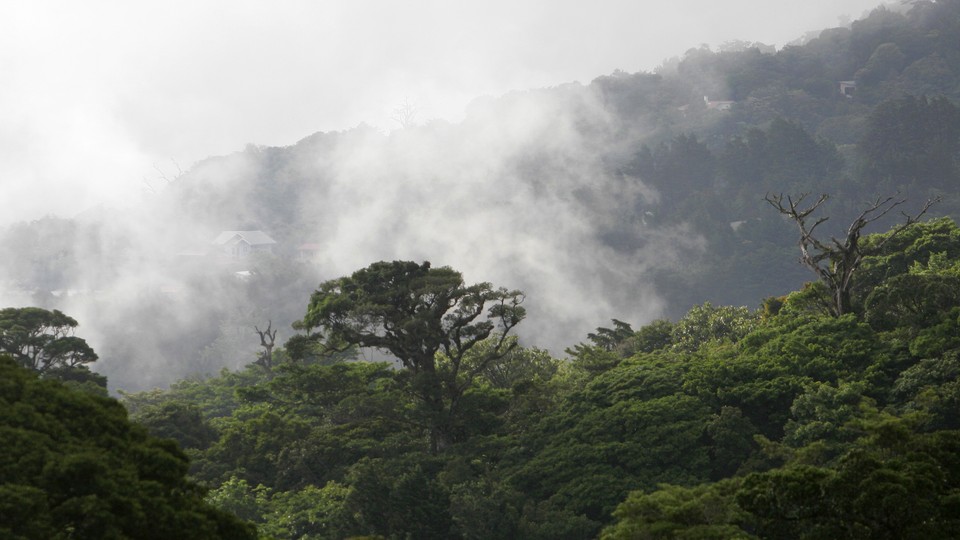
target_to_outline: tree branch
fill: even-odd
[[[850,309],[850,291],[853,275],[866,255],[860,245],[860,237],[865,227],[882,218],[904,203],[906,199],[898,199],[894,196],[883,198],[879,197],[852,221],[843,240],[831,236],[829,245],[812,235],[816,228],[830,218],[820,217],[809,227],[806,219],[829,198],[826,194],[820,195],[817,200],[808,206],[800,207],[808,194],[800,194],[795,200],[789,196],[768,193],[763,199],[796,224],[800,232],[799,245],[801,252],[800,262],[810,268],[831,291],[834,297],[833,311],[835,315],[842,315]],[[921,218],[933,204],[940,201],[939,197],[926,201],[920,212],[914,216],[901,212],[906,219],[873,247],[873,251],[881,249],[884,244]]]

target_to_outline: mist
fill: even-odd
[[[144,181],[158,180],[157,166],[169,173],[177,164],[184,169],[209,156],[232,153],[248,145],[288,146],[312,132],[342,130],[365,124],[386,130],[397,128],[393,113],[404,101],[417,105],[421,120],[462,121],[468,104],[480,96],[496,97],[511,91],[588,81],[618,69],[630,72],[653,70],[666,59],[706,43],[715,47],[731,40],[757,41],[781,46],[811,31],[842,24],[876,6],[878,0],[793,0],[773,3],[756,0],[733,0],[723,3],[693,0],[655,4],[608,0],[585,6],[578,1],[471,4],[424,0],[399,4],[371,1],[337,4],[296,1],[273,4],[257,2],[187,2],[175,1],[126,5],[102,1],[83,2],[44,1],[6,5],[0,27],[0,69],[5,74],[0,97],[0,198],[17,202],[0,217],[0,224],[52,214],[68,217],[102,202],[129,206],[142,198]]]
[[[663,315],[665,306],[650,277],[703,249],[704,241],[685,226],[650,227],[642,217],[658,212],[659,192],[609,163],[609,157],[631,152],[647,135],[644,126],[621,124],[594,85],[577,83],[617,70],[652,70],[669,57],[701,44],[743,39],[782,44],[872,7],[874,2],[789,2],[787,6],[741,0],[722,10],[712,3],[689,1],[651,9],[624,2],[606,2],[587,12],[577,3],[505,5],[455,9],[444,3],[421,2],[404,9],[373,2],[334,8],[295,3],[275,8],[253,3],[196,6],[174,3],[137,8],[98,4],[82,10],[67,4],[13,10],[4,39],[37,45],[35,54],[1,59],[14,81],[0,92],[2,197],[15,202],[3,218],[8,259],[1,268],[2,304],[56,306],[81,322],[78,331],[102,356],[93,368],[109,377],[112,389],[140,390],[254,361],[258,347],[253,325],[280,327],[279,344],[293,333],[289,324],[303,315],[310,292],[321,281],[349,273],[378,260],[426,260],[461,271],[468,283],[483,281],[525,291],[529,316],[519,329],[524,345],[548,348],[556,356],[614,317],[638,326]],[[273,255],[238,261],[212,255],[210,241],[223,230],[262,230],[278,241]],[[320,245],[309,261],[298,261],[297,245]]]

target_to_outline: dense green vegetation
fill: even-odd
[[[642,251],[662,233],[679,230],[704,242],[670,263],[640,270],[667,300],[663,318],[636,329],[622,320],[570,340],[565,359],[516,338],[525,318],[524,293],[466,282],[456,269],[409,261],[380,262],[322,283],[311,267],[292,261],[292,246],[338,228],[298,202],[333,196],[334,157],[373,141],[391,165],[408,138],[477,141],[477,112],[457,126],[427,124],[385,138],[366,129],[314,135],[288,148],[255,148],[200,164],[174,183],[159,203],[192,211],[209,231],[229,222],[270,230],[285,247],[274,255],[252,259],[245,279],[171,261],[183,291],[219,291],[218,302],[198,294],[174,303],[169,293],[139,291],[134,308],[94,310],[122,330],[101,356],[120,359],[151,346],[207,372],[226,358],[243,368],[181,379],[166,389],[122,394],[122,405],[104,396],[104,379],[88,368],[99,356],[72,332],[78,321],[53,308],[67,301],[51,292],[71,285],[85,238],[108,238],[95,225],[48,218],[10,228],[0,242],[19,256],[0,261],[5,276],[33,292],[38,308],[0,309],[0,415],[0,538],[248,538],[309,539],[358,537],[438,539],[827,538],[956,538],[960,536],[960,234],[955,218],[960,210],[960,1],[913,2],[903,13],[880,8],[865,19],[773,53],[753,46],[693,50],[654,73],[615,74],[578,86],[505,97],[484,105],[495,119],[536,100],[576,102],[565,118],[592,154],[590,171],[619,180],[564,191],[557,178],[581,164],[565,149],[522,144],[504,159],[514,189],[571,199],[610,258]],[[796,218],[784,220],[764,201],[784,203],[801,193],[831,193],[810,220],[817,230],[815,275],[798,263]],[[239,344],[239,329],[252,340],[254,324],[285,328],[295,320],[296,336],[265,348],[258,362]],[[926,200],[940,200],[922,220],[857,222],[869,205],[899,191],[906,204],[875,207],[918,215]],[[120,275],[113,252],[102,246],[91,287],[104,287]],[[129,324],[134,309],[149,311],[167,327]],[[710,108],[702,96],[734,101],[729,111]],[[387,354],[392,362],[365,361],[371,348]],[[228,188],[215,180],[222,167],[234,173]],[[839,93],[839,81],[856,81],[852,97]],[[616,198],[616,209],[595,205]],[[631,299],[630,286],[614,292]]]
[[[3,359],[5,456],[2,508],[8,537],[242,537],[251,533],[229,514],[254,523],[263,538],[343,538],[351,536],[456,538],[953,538],[960,532],[960,426],[955,413],[960,402],[960,287],[960,227],[943,217],[862,239],[868,254],[856,271],[850,313],[835,315],[828,287],[816,282],[783,298],[769,298],[759,310],[701,304],[676,321],[660,320],[636,330],[620,320],[591,334],[559,361],[540,349],[522,347],[507,332],[522,320],[521,295],[485,284],[466,286],[456,271],[412,263],[380,263],[319,287],[301,325],[307,332],[273,353],[275,357],[217,377],[180,381],[168,390],[124,395],[124,404],[141,427],[130,424],[117,401],[73,388]],[[355,344],[386,349],[402,361],[395,365],[357,360]]]
[[[960,228],[945,217],[863,240],[877,247],[856,272],[851,313],[835,316],[827,287],[817,283],[781,298],[770,298],[760,310],[700,304],[676,322],[658,321],[635,331],[621,320],[592,334],[562,361],[493,333],[463,355],[463,365],[478,367],[456,392],[443,385],[443,408],[432,408],[422,365],[407,361],[395,366],[320,354],[333,348],[343,352],[366,329],[379,328],[378,348],[404,344],[419,352],[423,339],[437,343],[451,338],[428,321],[447,321],[446,332],[458,328],[456,307],[442,292],[463,282],[427,279],[429,267],[410,263],[381,263],[319,289],[307,314],[314,328],[307,355],[286,356],[270,370],[257,364],[210,379],[179,382],[168,391],[126,395],[131,414],[155,433],[176,438],[193,459],[192,475],[213,488],[207,500],[258,524],[263,535],[281,538],[337,538],[360,534],[396,538],[802,538],[951,538],[960,533],[960,427],[954,414],[958,404]],[[451,364],[443,346],[431,351],[438,373]],[[361,293],[354,284],[378,275],[375,288]],[[383,309],[394,318],[377,320]]]
[[[72,389],[58,381],[40,379],[35,372],[20,366],[8,356],[0,356],[0,438],[3,450],[0,459],[0,537],[14,539],[192,538],[197,539],[233,539],[256,538],[251,526],[204,501],[204,489],[186,478],[189,461],[174,441],[150,436],[142,426],[131,423],[123,406],[115,400]]]
[[[35,372],[44,377],[60,379],[67,384],[106,396],[106,378],[90,370],[89,365],[97,360],[98,356],[85,340],[72,334],[79,322],[57,310],[50,311],[40,308],[28,307],[24,308],[7,308],[0,310],[0,353],[10,355],[20,366]]]

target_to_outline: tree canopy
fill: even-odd
[[[25,308],[7,308],[0,310],[0,351],[10,355],[24,367],[43,373],[59,368],[74,368],[94,362],[98,357],[86,341],[73,335],[73,331],[78,324],[76,320],[57,310],[50,311],[42,308],[27,307]]]
[[[434,453],[454,435],[448,431],[461,406],[461,399],[473,380],[491,363],[504,357],[517,343],[507,339],[509,333],[525,316],[522,292],[495,288],[487,282],[466,286],[460,273],[448,267],[432,268],[429,262],[421,263],[396,261],[375,263],[348,276],[324,282],[313,294],[302,324],[306,330],[321,329],[323,342],[328,348],[335,349],[344,345],[376,348],[392,355],[410,372],[410,390],[422,400],[430,433],[430,447]],[[495,344],[478,357],[468,356],[469,351],[496,332]]]
[[[4,444],[0,462],[0,535],[5,538],[152,539],[183,538],[208,539],[216,538],[231,539],[255,538],[251,527],[229,514],[203,502],[204,490],[186,478],[188,459],[173,442],[148,435],[144,428],[128,421],[126,410],[116,400],[71,390],[59,382],[41,379],[6,356],[0,356],[0,436]]]

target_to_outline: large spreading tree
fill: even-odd
[[[306,315],[302,322],[304,329],[317,332],[325,347],[332,350],[353,346],[373,348],[390,354],[402,363],[409,389],[422,407],[418,419],[429,432],[431,452],[435,453],[456,439],[454,428],[464,395],[475,379],[490,364],[503,357],[516,345],[516,341],[507,339],[509,332],[525,317],[525,309],[521,306],[524,296],[520,291],[495,288],[489,283],[466,285],[460,273],[448,267],[432,268],[429,262],[392,261],[375,263],[348,276],[324,282],[312,295]],[[492,344],[482,348],[482,354],[467,354],[484,340],[492,340]]]
[[[106,395],[107,378],[90,370],[88,366],[99,358],[92,347],[83,339],[74,335],[74,330],[78,324],[76,320],[58,310],[48,310],[36,307],[0,308],[0,353],[9,355],[20,365],[37,373],[44,378],[59,379],[71,386],[95,393]]]

